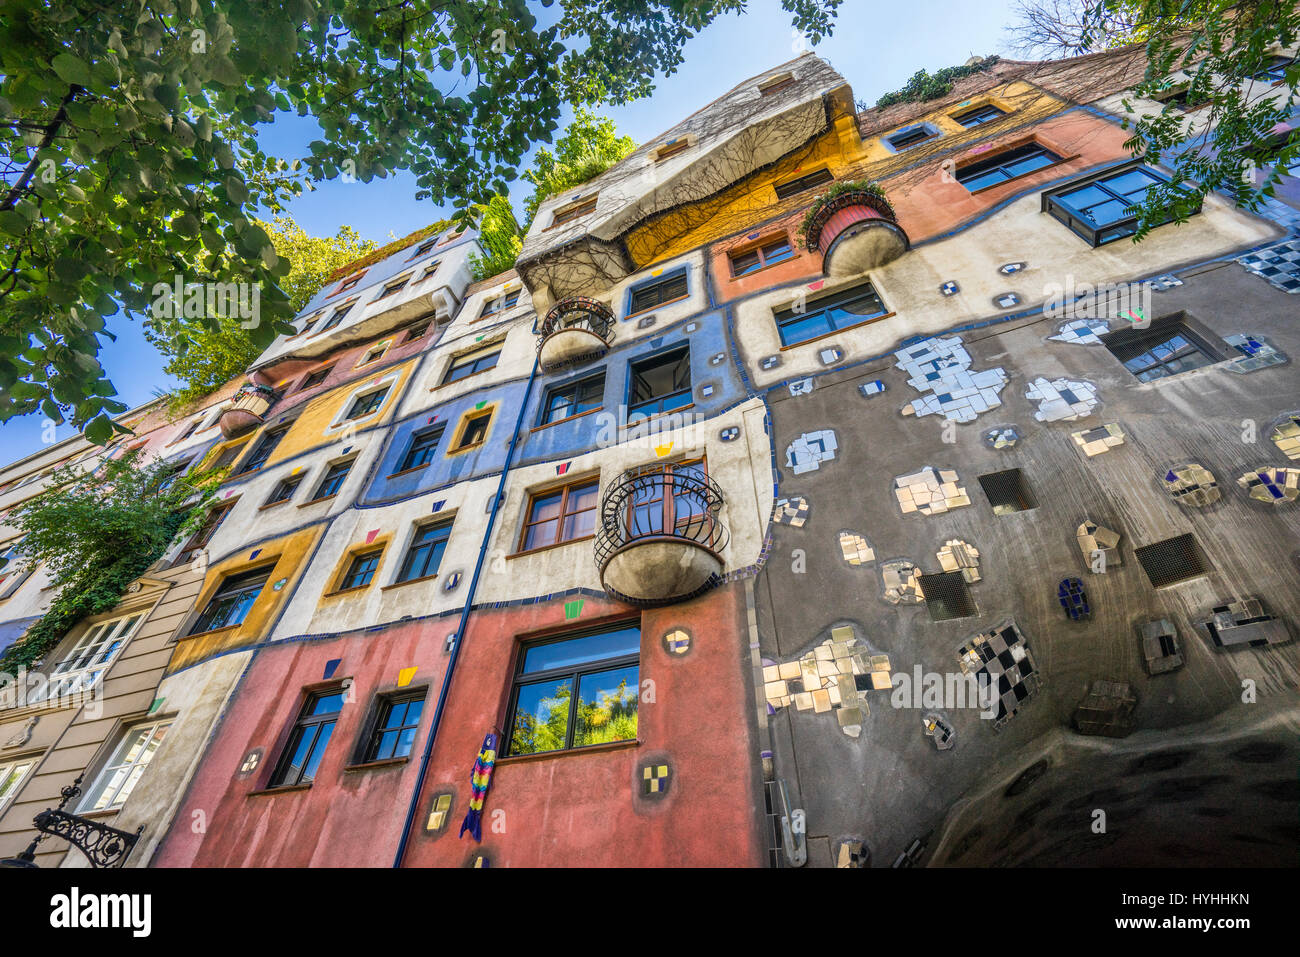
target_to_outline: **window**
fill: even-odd
[[[683,299],[688,295],[688,286],[686,270],[682,270],[674,274],[639,286],[633,289],[631,294],[629,314],[636,314],[658,306]]]
[[[659,147],[655,154],[655,163],[663,162],[663,161],[688,149],[691,144],[687,137],[681,137],[666,143]]]
[[[411,274],[407,273],[399,277],[384,284],[380,293],[376,298],[376,301],[386,298],[396,293],[405,287],[411,278]]]
[[[820,185],[833,181],[834,177],[826,167],[774,186],[778,200],[783,200]]]
[[[499,358],[501,350],[501,343],[495,343],[484,348],[458,357],[453,360],[442,380],[442,384],[447,384],[458,381],[476,373],[488,370],[495,367]]]
[[[210,468],[213,471],[223,469],[231,465],[239,456],[246,444],[245,442],[241,442],[232,446],[228,446],[221,451],[213,462]]]
[[[1194,102],[1190,100],[1190,84],[1184,83],[1165,92],[1155,95],[1154,99],[1163,104],[1171,104],[1184,112],[1189,112],[1205,105],[1208,101],[1202,98]]]
[[[502,295],[485,301],[481,310],[479,319],[494,314],[516,306],[521,290],[515,289],[506,292]]]
[[[86,794],[79,807],[81,813],[119,808],[125,803],[163,742],[170,727],[170,722],[160,722],[128,729],[108,762]]]
[[[628,527],[637,537],[677,532],[696,533],[702,526],[711,527],[715,517],[709,510],[702,491],[707,484],[706,463],[702,460],[663,465],[664,476],[653,475],[652,480],[639,482],[635,488],[629,507]],[[681,480],[672,478],[673,474],[684,476]]]
[[[290,500],[302,480],[301,476],[292,476],[279,481],[264,505],[268,506],[278,504]]]
[[[65,656],[50,670],[48,682],[44,690],[28,697],[29,702],[37,700],[52,700],[66,695],[87,691],[96,686],[106,670],[143,618],[143,613],[118,618],[92,625]]]
[[[532,754],[636,739],[639,696],[639,670],[640,628],[635,624],[584,635],[530,644],[522,649],[512,692],[506,755]]]
[[[886,138],[890,146],[897,152],[937,137],[937,133],[927,127],[923,126],[918,128],[890,136]]]
[[[388,391],[387,387],[364,394],[356,398],[346,416],[347,421],[371,415],[381,407]]]
[[[630,368],[630,389],[628,412],[652,415],[671,411],[692,404],[689,344],[660,355],[631,363]]]
[[[201,524],[172,563],[172,567],[177,567],[190,561],[195,553],[207,545],[233,507],[234,502],[228,502],[215,507],[208,512]]]
[[[174,440],[172,444],[181,442],[191,437],[199,428],[202,423],[202,417],[192,420],[182,433]]]
[[[791,74],[782,74],[768,80],[759,86],[760,95],[764,97],[772,95],[793,85],[795,81]]]
[[[336,495],[339,491],[350,470],[353,460],[348,460],[330,465],[320,483],[312,500],[316,501]]]
[[[962,571],[952,571],[919,576],[918,585],[926,603],[932,621],[942,621],[973,616],[977,614],[977,609]]]
[[[316,332],[322,332],[327,331],[337,326],[348,315],[357,300],[353,299],[336,307],[326,322]]]
[[[33,758],[13,761],[0,762],[0,810],[4,809],[9,800],[18,792],[27,774],[34,766],[36,762]]]
[[[351,559],[338,587],[339,591],[361,588],[370,585],[382,556],[383,549],[377,549],[355,555]]]
[[[274,450],[289,430],[290,426],[283,426],[264,433],[255,446],[252,453],[241,467],[238,474],[244,474],[258,470],[263,467]]]
[[[1096,175],[1051,190],[1043,194],[1043,208],[1095,247],[1133,234],[1138,226],[1133,208],[1143,202],[1149,188],[1169,182],[1165,178],[1149,168],[1138,164]]]
[[[304,380],[298,391],[307,390],[323,383],[329,375],[333,366],[328,366],[311,372]]]
[[[1174,375],[1213,364],[1222,359],[1204,339],[1193,332],[1183,320],[1176,316],[1154,321],[1148,329],[1124,329],[1102,336],[1103,342],[1109,351],[1139,380],[1145,382]]]
[[[192,635],[241,624],[263,589],[270,576],[273,566],[264,566],[259,568],[226,577],[213,595],[189,632]]]
[[[423,339],[427,334],[432,324],[432,318],[426,318],[408,327],[406,331],[405,344]]]
[[[1020,469],[1010,469],[978,476],[978,480],[993,510],[995,515],[1005,515],[1037,508],[1037,503]]]
[[[794,256],[794,250],[788,236],[761,241],[761,245],[745,247],[744,249],[730,252],[729,256],[733,278],[751,273],[768,266],[790,259]]]
[[[390,696],[381,699],[377,721],[368,741],[363,760],[369,762],[408,757],[411,753],[424,706],[424,693],[417,695]]]
[[[997,119],[1005,115],[1005,111],[991,104],[986,104],[967,111],[953,115],[953,119],[962,126],[969,129]]]
[[[423,267],[423,268],[418,281],[423,281],[432,277],[437,271],[440,265],[440,261],[436,260]]]
[[[542,411],[541,426],[602,407],[605,377],[603,372],[576,382],[552,387],[546,394]]]
[[[344,692],[339,690],[314,694],[309,696],[294,726],[282,757],[270,781],[270,787],[286,787],[312,783],[344,703]]]
[[[425,466],[430,462],[445,430],[445,423],[420,430],[413,434],[410,443],[399,464],[398,472],[403,472]]]
[[[1167,540],[1136,548],[1134,553],[1153,587],[1159,588],[1192,578],[1208,575],[1208,564],[1204,559],[1193,535],[1188,533]]]
[[[336,295],[354,288],[365,274],[364,270],[354,274],[343,281],[337,288],[333,294]]]
[[[460,451],[481,444],[485,439],[493,412],[488,412],[466,418],[462,426],[461,433],[456,442],[452,451]]]
[[[1284,80],[1286,69],[1296,62],[1289,56],[1272,56],[1264,68],[1252,75],[1252,79],[1271,82],[1280,82]]]
[[[994,186],[1059,162],[1061,158],[1049,150],[1036,144],[1031,144],[999,153],[991,158],[958,167],[955,178],[967,189],[972,192]]]
[[[443,554],[446,548],[452,526],[450,522],[430,522],[417,527],[403,560],[396,582],[403,582],[428,577],[436,574]]]
[[[422,241],[408,258],[408,261],[419,258],[427,253],[437,245],[437,237],[435,236]]]
[[[552,221],[552,227],[559,226],[587,215],[595,210],[598,197],[594,196],[580,202],[561,208],[554,213]]]
[[[389,344],[386,342],[373,347],[364,354],[361,360],[357,364],[354,368],[359,368],[378,360],[386,353]]]
[[[598,502],[598,480],[593,480],[531,495],[527,515],[519,546],[521,552],[588,537],[594,534]]]
[[[789,308],[775,314],[775,320],[782,345],[786,347],[810,341],[826,335],[886,316],[888,311],[869,281],[808,303],[802,313]]]

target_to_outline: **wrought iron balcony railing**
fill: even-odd
[[[597,358],[605,353],[613,337],[615,316],[605,304],[585,296],[572,296],[558,302],[546,315],[538,327],[538,349],[542,367],[549,371]]]

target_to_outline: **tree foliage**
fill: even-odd
[[[990,56],[968,65],[960,65],[941,69],[932,74],[923,69],[914,74],[902,89],[882,95],[876,102],[877,107],[884,107],[903,102],[921,102],[939,98],[950,92],[956,80],[981,72],[986,71],[998,61],[998,56]]]
[[[470,254],[469,263],[472,276],[476,282],[512,269],[522,248],[522,233],[508,198],[504,196],[496,196],[482,208],[478,219],[479,243],[485,251],[485,256]]]
[[[526,153],[556,131],[563,103],[625,102],[650,92],[656,72],[674,73],[686,40],[720,15],[744,10],[743,0],[568,0],[552,11],[553,0],[403,0],[289,0],[285,3],[249,3],[242,0],[5,0],[0,10],[0,421],[40,410],[54,420],[67,416],[94,441],[105,442],[115,429],[109,417],[124,409],[97,359],[107,317],[144,315],[159,281],[258,283],[264,316],[252,338],[263,346],[289,327],[290,298],[278,285],[290,271],[253,215],[261,207],[277,212],[303,181],[348,176],[366,182],[399,169],[413,172],[420,197],[452,205],[466,223],[473,207],[504,193]],[[323,131],[298,170],[262,151],[257,130],[283,112],[313,117]],[[814,42],[829,32],[839,0],[782,0],[797,26]]]
[[[537,151],[531,168],[522,177],[534,186],[533,192],[524,202],[525,217],[524,232],[530,227],[539,206],[545,199],[586,182],[608,169],[634,151],[638,144],[629,136],[619,136],[614,123],[610,118],[598,116],[586,108],[578,108],[573,120],[556,141],[554,152],[544,147]]]

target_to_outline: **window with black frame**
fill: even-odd
[[[285,425],[266,432],[258,441],[249,457],[241,466],[238,474],[245,474],[261,469],[266,463],[272,453],[289,430],[290,426]]]
[[[325,752],[344,702],[345,691],[335,690],[310,695],[301,711],[270,783],[270,787],[287,787],[309,784],[313,781]]]
[[[820,338],[829,334],[886,316],[888,312],[871,283],[866,282],[807,303],[802,310],[788,309],[775,313],[775,320],[782,345],[788,347]]]
[[[991,104],[986,104],[967,111],[953,115],[953,119],[962,126],[969,129],[997,119],[1005,115],[1003,110]]]
[[[432,459],[438,445],[445,430],[445,424],[439,424],[417,431],[412,437],[407,449],[399,463],[398,472],[404,472],[426,466]]]
[[[567,750],[636,739],[638,722],[640,624],[626,624],[592,632],[530,643],[521,648],[511,697],[509,727],[506,737],[508,756]]]
[[[189,632],[191,635],[233,626],[243,622],[262,591],[273,569],[272,564],[226,577],[213,595]]]
[[[354,555],[350,561],[338,588],[339,592],[366,587],[370,584],[378,567],[382,555],[383,549],[376,549]]]
[[[688,282],[686,270],[681,270],[675,274],[635,287],[631,294],[629,314],[635,314],[685,298],[688,293]]]
[[[891,147],[896,151],[904,150],[937,137],[939,133],[923,126],[903,133],[895,134],[886,138]]]
[[[324,499],[336,495],[341,488],[350,470],[353,459],[330,465],[317,488],[313,497],[313,501]]]
[[[381,407],[388,392],[388,387],[364,394],[356,398],[346,416],[348,420],[364,417],[374,413]]]
[[[684,345],[668,352],[631,363],[628,414],[654,415],[671,411],[689,405],[692,401],[689,345]]]
[[[385,696],[380,699],[374,725],[362,757],[363,762],[367,763],[408,757],[411,753],[424,707],[425,692]]]
[[[436,574],[447,545],[452,527],[452,522],[430,522],[417,527],[409,544],[397,577],[396,582],[403,582],[430,577]]]
[[[605,376],[603,372],[578,381],[555,386],[548,390],[543,404],[541,425],[545,425],[600,408],[602,404],[605,382]]]
[[[1043,194],[1043,208],[1092,245],[1097,246],[1135,234],[1137,228],[1137,206],[1141,205],[1152,187],[1165,185],[1169,180],[1144,165],[1131,165],[1055,188]],[[1172,215],[1162,222],[1171,221]]]
[[[969,191],[975,192],[1028,174],[1061,161],[1061,157],[1042,146],[1033,143],[997,154],[990,158],[958,167],[955,174],[957,180]]]
[[[447,370],[442,380],[443,384],[455,382],[480,372],[486,371],[495,367],[500,357],[501,347],[498,343],[486,348],[455,358]]]
[[[302,480],[302,476],[290,476],[278,482],[264,506],[269,506],[282,503],[290,500]]]

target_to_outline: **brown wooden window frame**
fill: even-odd
[[[567,538],[563,537],[568,518],[587,512],[598,513],[600,505],[599,496],[599,475],[582,478],[559,486],[553,486],[533,491],[529,495],[516,548],[516,554],[536,551],[591,538],[595,533],[595,522],[591,532]],[[555,538],[549,542],[527,546],[529,535],[534,526],[542,525],[555,521]],[[533,518],[536,507],[541,500],[554,496],[558,492],[561,496],[559,513],[551,518]],[[595,501],[590,507],[570,510],[569,505],[572,493],[593,487],[595,491]],[[596,513],[594,520],[600,518]]]

